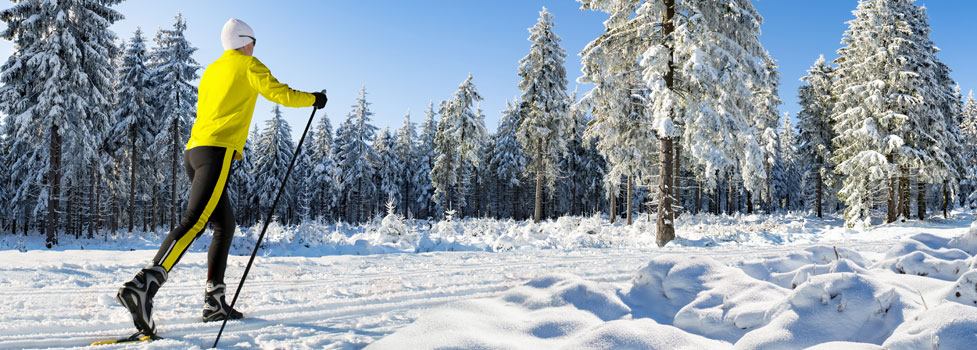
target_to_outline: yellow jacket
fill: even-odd
[[[310,93],[296,91],[277,81],[266,66],[254,57],[245,55],[236,50],[226,50],[220,58],[207,67],[201,79],[198,92],[197,115],[186,149],[201,146],[218,146],[235,150],[234,159],[241,159],[252,118],[257,97],[259,93],[270,101],[288,107],[304,107],[313,106],[316,97]]]

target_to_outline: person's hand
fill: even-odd
[[[321,92],[317,92],[311,93],[315,96],[315,100],[314,105],[315,109],[322,109],[324,108],[326,104],[328,99],[325,93],[325,89]]]

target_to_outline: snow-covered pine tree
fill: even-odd
[[[783,202],[783,208],[789,211],[799,208],[803,205],[802,188],[802,178],[800,169],[800,165],[797,159],[796,139],[793,127],[789,113],[785,112],[778,139],[780,143],[779,147],[780,155],[778,156],[781,169],[780,170],[783,174],[783,185],[778,188],[780,195],[777,200]]]
[[[157,111],[157,119],[160,123],[155,140],[160,153],[156,155],[161,164],[169,164],[168,169],[164,172],[169,194],[168,199],[168,212],[169,226],[175,226],[180,209],[178,193],[182,193],[189,185],[188,177],[182,175],[182,151],[188,139],[195,113],[195,106],[197,98],[197,91],[194,81],[199,78],[197,71],[201,68],[192,56],[196,50],[184,36],[187,26],[186,20],[178,13],[172,29],[159,29],[154,39],[157,46],[152,52],[154,64],[152,75],[157,89],[154,93]]]
[[[0,18],[7,24],[0,37],[14,42],[14,53],[7,59],[0,77],[0,112],[13,118],[12,155],[15,159],[10,176],[14,184],[14,204],[35,220],[39,213],[46,212],[44,223],[48,246],[56,244],[63,191],[61,179],[87,179],[86,170],[91,170],[105,129],[109,128],[113,74],[111,60],[119,52],[113,41],[116,35],[107,28],[123,16],[111,8],[120,0],[91,1],[83,0],[68,0],[53,2],[24,1],[0,12]]]
[[[570,102],[566,89],[567,82],[564,64],[566,53],[560,45],[561,38],[553,32],[553,15],[544,7],[536,24],[529,29],[530,35],[528,39],[532,43],[529,54],[520,60],[519,75],[522,79],[518,85],[523,94],[521,98],[526,108],[522,110],[523,116],[517,132],[517,138],[532,161],[527,164],[528,170],[534,173],[536,182],[534,220],[537,224],[542,218],[542,196],[544,182],[548,190],[553,190],[555,179],[559,176],[558,161],[566,152],[566,143],[570,126],[567,110]]]
[[[366,99],[366,90],[364,85],[355,104],[345,120],[337,130],[336,141],[336,159],[339,166],[340,180],[340,185],[343,189],[346,217],[349,222],[362,222],[368,218],[370,205],[369,200],[375,197],[377,190],[373,181],[374,169],[372,164],[376,163],[377,156],[372,144],[376,137],[377,127],[371,124],[370,118],[373,114],[369,109],[370,104]]]
[[[128,230],[132,233],[136,220],[136,209],[140,208],[144,213],[147,209],[146,198],[148,191],[156,181],[155,174],[155,154],[146,151],[152,147],[158,127],[153,108],[150,104],[154,94],[153,87],[150,80],[150,70],[147,66],[148,55],[141,29],[137,28],[125,49],[118,72],[119,98],[114,111],[115,124],[111,133],[112,142],[116,144],[116,150],[127,158],[129,171],[128,192]]]
[[[417,215],[422,218],[427,218],[436,216],[438,211],[434,196],[434,188],[431,181],[431,173],[434,165],[435,155],[435,137],[437,133],[438,122],[435,118],[437,114],[435,110],[433,101],[431,101],[425,113],[425,119],[421,126],[421,131],[418,137],[418,141],[416,151],[416,166],[413,181],[416,185],[416,196],[414,202],[418,210]]]
[[[320,118],[318,123],[310,136],[308,154],[310,155],[312,168],[311,173],[306,182],[307,193],[311,200],[310,204],[313,217],[336,220],[335,210],[336,202],[340,197],[341,191],[338,180],[338,168],[335,161],[333,143],[334,145],[331,123],[324,113]]]
[[[646,39],[652,36],[648,14],[641,14],[630,20],[640,0],[591,1],[582,0],[582,8],[607,12],[611,16],[605,23],[605,33],[587,45],[582,53],[582,76],[577,79],[579,83],[594,84],[594,88],[578,102],[579,107],[590,112],[595,118],[585,132],[585,138],[595,143],[607,162],[604,184],[610,197],[609,216],[612,223],[618,215],[616,211],[616,200],[623,178],[628,180],[629,190],[634,178],[644,174],[645,182],[652,182],[654,159],[658,148],[649,113],[644,110],[644,85],[639,83],[640,68],[638,64],[642,48],[647,46]],[[632,191],[628,190],[626,203],[631,203]],[[627,218],[631,218],[631,211],[628,205]]]
[[[519,110],[519,100],[515,103],[506,102],[506,106],[495,135],[495,139],[491,162],[495,171],[494,175],[501,188],[499,195],[497,214],[502,217],[517,218],[516,212],[520,207],[518,191],[521,185],[520,179],[525,170],[526,159],[523,149],[516,136],[517,129],[521,123],[522,114]]]
[[[418,137],[415,126],[410,119],[410,111],[408,111],[404,118],[404,124],[397,132],[395,141],[397,158],[402,167],[401,172],[401,196],[397,200],[405,218],[413,218],[417,210],[417,205],[413,199],[419,196],[417,177],[418,165],[417,148],[415,144]]]
[[[962,192],[963,204],[970,208],[977,208],[977,101],[974,97],[973,91],[970,91],[964,105],[961,120],[961,128],[963,139],[963,147],[964,152],[960,157],[965,160],[966,171],[965,169],[965,186]]]
[[[258,207],[264,215],[269,212],[295,150],[290,127],[286,121],[282,118],[280,106],[276,105],[271,110],[273,117],[265,122],[265,127],[259,134],[254,145],[254,158],[255,186],[253,190],[258,198]],[[274,215],[282,223],[290,223],[295,209],[297,191],[295,191],[297,182],[296,177],[290,177],[289,181],[285,186]]]
[[[251,128],[250,134],[243,149],[242,155],[242,159],[237,160],[232,163],[232,170],[227,188],[229,199],[236,209],[234,211],[237,224],[243,226],[254,223],[255,217],[254,207],[256,209],[258,202],[258,197],[255,191],[255,178],[256,174],[254,164],[255,156],[252,145],[261,137],[258,133],[259,128],[256,125]],[[181,194],[180,198],[187,197]]]
[[[739,174],[749,192],[762,193],[765,177],[762,152],[749,118],[754,109],[751,87],[761,83],[763,50],[758,37],[761,18],[748,0],[724,0],[719,2],[702,0],[621,0],[613,1],[581,0],[584,9],[600,10],[611,14],[605,35],[591,43],[584,52],[584,77],[579,81],[595,83],[595,89],[583,99],[591,105],[600,102],[592,111],[595,117],[594,126],[603,124],[607,118],[601,108],[614,108],[625,103],[608,103],[611,99],[593,99],[596,95],[615,93],[605,87],[614,75],[600,74],[598,70],[616,66],[615,61],[609,58],[620,52],[634,51],[640,54],[641,81],[650,91],[646,99],[649,116],[624,125],[638,125],[638,131],[652,130],[660,141],[658,161],[660,170],[658,197],[658,243],[663,245],[674,237],[672,198],[674,182],[674,143],[679,142],[682,150],[688,150],[693,169],[703,169],[702,179],[713,189],[720,177],[732,173]],[[608,175],[613,178],[618,175],[613,155],[608,157]],[[619,132],[600,132],[611,139]],[[621,60],[625,72],[631,60]],[[609,42],[619,42],[616,50]]]
[[[819,218],[823,217],[825,183],[833,173],[833,167],[830,161],[833,150],[832,140],[835,136],[830,117],[834,99],[831,91],[833,68],[825,62],[822,54],[801,80],[803,84],[798,88],[799,102],[801,108],[798,114],[797,160],[803,174],[803,182],[807,185],[803,192],[809,197],[813,197],[813,207]],[[829,194],[835,192],[828,187]]]
[[[435,143],[435,150],[436,156],[431,175],[432,184],[444,203],[449,203],[448,209],[454,209],[461,218],[464,214],[464,188],[467,180],[464,173],[467,165],[478,167],[480,158],[479,153],[483,140],[487,137],[484,125],[484,118],[474,111],[475,103],[483,99],[472,81],[473,77],[470,73],[466,80],[460,84],[451,101],[442,102],[439,114],[443,117],[439,123]],[[450,203],[447,195],[452,186],[456,189],[455,203]]]
[[[780,115],[778,108],[781,103],[778,90],[780,78],[777,64],[765,50],[761,56],[763,67],[758,73],[757,83],[753,84],[753,101],[756,112],[750,114],[750,121],[755,131],[755,137],[760,144],[764,160],[763,162],[766,176],[766,189],[761,193],[765,209],[769,212],[778,208],[777,202],[775,204],[774,184],[780,180],[781,189],[785,186],[783,173],[778,174],[776,178],[773,173],[778,166],[782,169],[782,164],[778,164],[778,157],[782,151],[780,147],[781,143],[778,139],[777,128]]]
[[[943,113],[947,106],[948,77],[942,78],[939,60],[936,56],[937,49],[930,40],[925,11],[910,0],[864,0],[859,2],[842,42],[844,46],[840,49],[833,92],[837,99],[832,115],[838,135],[834,141],[837,149],[832,160],[837,164],[837,172],[843,176],[840,198],[848,205],[845,216],[848,226],[868,225],[870,217],[869,209],[882,180],[888,180],[884,187],[888,191],[887,222],[895,221],[901,213],[905,219],[909,211],[909,183],[913,179],[917,180],[919,212],[921,218],[925,213],[925,183],[941,183],[952,178],[952,167],[948,165],[946,126],[948,116]]]
[[[378,183],[379,187],[379,196],[376,198],[384,202],[391,201],[395,208],[401,206],[401,202],[403,187],[403,164],[398,153],[395,137],[391,134],[389,128],[384,127],[380,132],[374,146],[377,156],[377,161],[375,164],[375,171],[379,179]]]

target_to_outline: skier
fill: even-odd
[[[209,221],[214,231],[208,254],[208,272],[203,310],[203,321],[244,318],[241,313],[230,308],[225,300],[225,285],[223,281],[227,258],[235,227],[233,212],[226,193],[225,185],[230,173],[232,159],[241,159],[258,94],[273,102],[289,107],[308,107],[323,108],[327,100],[325,93],[307,93],[294,90],[276,80],[265,65],[252,55],[256,41],[253,30],[243,21],[231,17],[223,26],[221,40],[224,51],[221,57],[207,67],[200,81],[196,118],[184,155],[185,170],[192,182],[186,211],[178,225],[165,238],[151,263],[136,274],[134,278],[118,290],[117,299],[131,313],[136,328],[143,334],[155,336],[155,324],[152,318],[152,299],[171,271],[195,239],[200,236]]]

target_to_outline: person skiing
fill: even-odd
[[[187,208],[178,225],[166,236],[151,263],[140,271],[118,290],[117,299],[131,314],[136,328],[143,334],[155,336],[155,324],[152,318],[153,298],[193,241],[201,235],[208,221],[213,229],[213,237],[207,255],[208,269],[203,310],[204,322],[244,318],[241,313],[230,308],[225,300],[224,276],[227,258],[235,227],[234,214],[227,195],[225,186],[230,174],[232,160],[241,159],[258,94],[271,101],[289,107],[308,107],[323,108],[328,100],[324,92],[311,93],[296,91],[274,78],[268,68],[252,55],[256,42],[255,35],[251,27],[239,19],[231,18],[224,25],[221,32],[222,56],[208,66],[203,73],[198,90],[197,115],[184,154],[184,166],[191,183]]]

